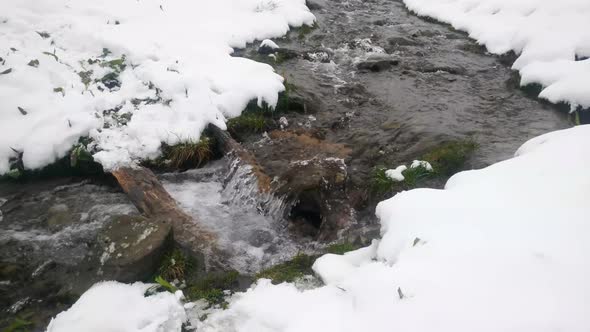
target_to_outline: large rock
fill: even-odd
[[[100,274],[115,280],[126,282],[133,282],[139,280],[144,280],[152,276],[157,269],[164,253],[171,244],[171,224],[165,221],[159,221],[141,216],[131,216],[123,215],[114,218],[102,231],[98,237],[98,242],[102,249],[98,258],[100,263]]]

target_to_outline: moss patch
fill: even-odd
[[[173,146],[168,146],[164,148],[164,154],[166,159],[169,159],[173,167],[179,169],[193,168],[202,166],[212,158],[212,139],[204,135],[199,141],[190,140]]]
[[[311,25],[303,25],[300,27],[293,29],[293,33],[296,33],[299,40],[303,40],[304,39],[315,30],[320,26],[315,22]]]
[[[34,324],[30,321],[21,317],[14,317],[2,331],[3,332],[27,332],[32,330]]]
[[[265,278],[271,280],[273,284],[277,284],[285,282],[291,282],[306,275],[312,274],[313,272],[311,268],[317,256],[311,256],[299,253],[291,260],[274,266],[258,273],[255,278],[258,279]]]
[[[238,288],[239,284],[238,280],[240,276],[237,271],[212,273],[203,279],[197,281],[192,285],[189,286],[186,293],[188,298],[192,301],[203,299],[211,306],[219,305],[226,308],[227,304],[225,300],[226,295],[231,293]]]
[[[333,244],[326,248],[327,253],[342,255],[348,252],[353,251],[359,249],[359,246],[356,245],[349,242],[341,242],[343,243],[339,243]]]
[[[227,126],[230,133],[235,136],[239,136],[246,133],[260,133],[264,131],[269,126],[267,118],[260,112],[244,112],[241,116],[231,119],[227,122]]]
[[[23,181],[36,180],[53,177],[74,176],[94,176],[103,175],[104,171],[101,165],[95,162],[88,148],[91,141],[88,137],[81,137],[78,142],[64,157],[45,167],[37,170],[31,170],[25,169],[22,158],[25,151],[14,150],[17,155],[10,159],[10,170],[7,174],[0,176],[0,182],[9,181]]]
[[[477,143],[472,140],[464,140],[460,141],[453,141],[444,143],[425,154],[421,159],[429,162],[433,166],[434,172],[442,176],[450,176],[463,169],[465,163],[471,155],[478,147]]]
[[[195,262],[188,257],[179,249],[175,248],[168,252],[164,257],[158,269],[158,275],[162,277],[165,280],[171,280],[169,281],[178,280],[185,280],[188,275],[190,275],[195,266]]]

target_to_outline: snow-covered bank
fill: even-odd
[[[590,206],[586,203],[590,193],[590,126],[581,126],[547,134],[531,140],[521,147],[514,158],[480,170],[459,173],[450,179],[444,190],[418,189],[401,193],[379,204],[377,211],[382,223],[382,239],[371,246],[342,256],[326,255],[315,262],[314,269],[327,285],[314,290],[300,291],[290,284],[272,285],[264,280],[245,293],[236,295],[228,310],[217,312],[201,323],[199,331],[402,331],[586,331],[590,323],[590,286],[587,281],[590,277]]]
[[[444,190],[417,189],[401,193],[379,204],[377,212],[382,224],[382,239],[367,247],[342,255],[327,254],[318,259],[313,268],[327,285],[314,289],[302,290],[289,283],[274,285],[263,279],[246,292],[235,294],[230,300],[229,309],[210,313],[204,321],[190,321],[197,331],[224,332],[255,332],[288,331],[293,332],[398,331],[411,332],[454,331],[458,332],[489,331],[539,332],[544,331],[586,331],[590,325],[590,241],[590,206],[586,203],[590,193],[590,124],[542,135],[527,142],[518,150],[515,157],[480,170],[462,172],[452,177]],[[141,298],[143,284],[128,286],[109,283],[91,289],[67,312],[59,315],[48,331],[55,332],[88,330],[109,331],[111,322],[96,319],[96,313],[106,310],[112,321],[121,322],[117,331],[137,331],[131,328],[144,315],[135,311],[153,312],[158,322],[177,322],[185,317],[177,312],[181,302],[171,294],[161,294],[156,298]],[[125,305],[126,310],[117,310],[118,300],[129,295],[137,305]],[[192,312],[186,317],[203,317],[203,312]],[[178,324],[160,331],[180,331]]]
[[[586,0],[565,0],[561,1],[547,0],[403,0],[407,7],[419,15],[428,16],[450,24],[455,28],[468,32],[470,36],[486,46],[491,53],[500,54],[513,50],[520,56],[513,65],[514,69],[519,70],[522,77],[521,84],[538,83],[545,87],[539,96],[555,103],[560,102],[569,103],[574,111],[579,106],[586,108],[590,107],[590,58],[590,13],[590,2]]]
[[[18,159],[20,151],[25,168],[40,168],[64,156],[80,136],[91,136],[96,152],[95,159],[108,169],[158,155],[161,142],[174,144],[182,140],[198,139],[203,128],[210,122],[224,128],[225,118],[237,116],[252,98],[274,106],[279,92],[283,90],[282,79],[270,66],[245,59],[231,57],[232,47],[244,47],[247,42],[280,36],[286,33],[290,27],[313,23],[314,18],[305,5],[305,0],[222,0],[198,2],[186,0],[168,2],[152,1],[136,1],[8,0],[0,3],[0,176],[11,168],[10,159]]]

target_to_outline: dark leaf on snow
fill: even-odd
[[[26,112],[23,108],[19,106],[20,107],[17,107],[21,114],[23,115],[27,115],[27,110]]]
[[[38,33],[42,38],[46,39],[50,37],[50,34],[46,32],[41,32],[37,31],[37,35]]]

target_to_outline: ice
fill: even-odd
[[[513,158],[479,170],[461,172],[450,179],[444,190],[418,189],[402,192],[378,205],[377,214],[382,224],[382,239],[371,246],[343,255],[325,255],[317,260],[312,269],[324,280],[325,286],[303,291],[288,283],[273,285],[268,281],[260,281],[246,292],[237,294],[231,299],[229,309],[210,314],[204,322],[196,322],[200,331],[248,332],[269,331],[306,331],[310,332],[385,331],[427,332],[438,331],[519,331],[586,331],[590,323],[588,312],[590,305],[590,243],[586,240],[590,233],[590,208],[587,202],[590,192],[590,173],[586,170],[590,162],[590,124],[543,135],[525,143]]]
[[[231,56],[234,47],[244,47],[246,43],[284,35],[292,25],[313,24],[314,18],[305,5],[305,0],[231,0],[199,1],[182,0],[164,3],[153,1],[119,1],[24,0],[0,2],[0,103],[0,175],[10,171],[12,158],[22,157],[25,169],[37,169],[53,162],[67,153],[81,136],[89,136],[93,141],[90,147],[95,157],[107,170],[159,155],[161,143],[173,144],[191,139],[196,140],[209,122],[225,129],[225,119],[238,116],[250,100],[276,105],[279,92],[284,91],[283,80],[269,65]]]
[[[590,108],[590,41],[590,2],[586,0],[566,0],[562,1],[544,0],[403,0],[409,9],[420,15],[429,16],[443,22],[451,24],[454,28],[468,32],[471,37],[487,47],[490,52],[498,54],[514,51],[518,56],[513,65],[513,69],[519,70],[522,77],[521,84],[540,83],[544,88],[539,96],[554,103],[561,102],[569,103],[574,111],[577,107]]]

